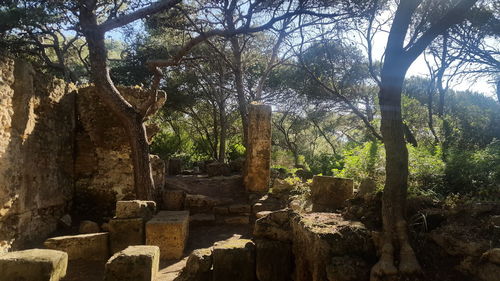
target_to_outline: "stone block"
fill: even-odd
[[[162,259],[178,259],[182,257],[188,236],[189,220],[189,211],[161,211],[156,216],[146,223],[146,244],[159,246]]]
[[[22,251],[10,252],[0,256],[0,280],[5,281],[58,281],[65,277],[68,263],[68,256],[65,252],[53,250],[41,249],[32,249]]]
[[[96,233],[92,234],[83,234],[77,235],[56,237],[48,239],[44,242],[44,246],[49,249],[62,251],[67,253],[69,260],[85,259],[88,260],[107,260],[109,256],[108,237],[109,237],[108,233]]]
[[[182,210],[183,208],[186,195],[184,191],[182,190],[164,190],[163,193],[162,197],[163,201],[163,208],[164,210],[175,211]]]
[[[256,273],[259,281],[286,281],[291,280],[292,271],[293,269],[292,248],[290,243],[278,241],[260,239],[256,241]]]
[[[375,192],[377,187],[376,182],[372,179],[370,178],[366,178],[361,181],[358,191],[358,196],[362,196],[373,193]]]
[[[253,236],[260,238],[265,238],[273,240],[286,241],[292,241],[292,228],[290,223],[293,218],[293,213],[289,210],[284,209],[272,212],[256,220],[253,232]]]
[[[311,189],[313,206],[312,208],[313,212],[329,211],[344,207],[346,200],[353,198],[353,180],[349,179],[329,177],[330,176],[314,176],[312,185]]]
[[[251,208],[250,205],[246,204],[234,204],[229,206],[229,212],[232,213],[249,213],[251,212]]]
[[[96,233],[100,232],[100,228],[98,224],[92,221],[84,220],[85,221],[81,221],[79,227],[79,233],[81,234],[85,234]]]
[[[143,218],[144,220],[148,220],[153,217],[156,212],[156,203],[153,201],[129,200],[131,201],[117,201],[116,206],[116,218]]]
[[[115,253],[123,250],[129,246],[134,245],[143,245],[145,242],[145,237],[144,222],[142,218],[134,218],[130,219],[113,219],[109,221],[109,234],[111,253]]]
[[[215,245],[213,249],[213,280],[222,281],[256,281],[255,264],[255,245],[251,240],[243,239],[236,239],[234,240],[230,240],[218,245]]]
[[[159,269],[160,251],[159,247],[155,246],[131,246],[113,255],[108,261],[105,266],[105,281],[155,281]]]
[[[181,273],[174,281],[194,281],[192,280],[201,281],[212,281],[212,270],[211,272],[212,264],[212,248],[205,248],[203,249],[198,249],[193,251],[189,256],[185,266]]]
[[[216,214],[224,215],[225,214],[229,214],[229,210],[228,207],[220,207],[218,206],[213,208],[213,212]]]
[[[216,162],[212,162],[214,163],[211,163],[206,166],[207,173],[209,177],[220,176],[229,176],[231,172],[231,169],[229,165],[224,163]]]

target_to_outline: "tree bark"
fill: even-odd
[[[244,89],[243,78],[242,62],[241,57],[241,50],[238,38],[234,37],[230,39],[233,56],[233,70],[235,79],[236,91],[237,93],[238,107],[242,122],[243,138],[243,142],[244,146],[248,149],[248,116],[247,101]]]
[[[219,162],[224,162],[226,155],[225,157],[226,149],[226,145],[227,125],[227,119],[225,106],[225,102],[221,102],[219,110],[220,132],[219,153]]]
[[[153,199],[153,193],[154,185],[149,157],[149,146],[142,115],[137,112],[122,96],[115,86],[110,77],[107,56],[107,51],[105,45],[105,31],[99,28],[96,17],[91,7],[82,5],[80,9],[80,23],[88,45],[91,71],[91,77],[95,85],[98,95],[113,113],[118,117],[125,129],[131,146],[131,157],[134,169],[134,185],[137,199],[148,200]]]

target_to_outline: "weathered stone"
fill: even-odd
[[[205,212],[210,211],[214,208],[213,207],[221,203],[219,200],[208,196],[197,194],[195,195],[187,194],[185,198],[185,202],[184,204],[185,208],[190,210],[190,211],[194,213],[199,212]]]
[[[156,246],[131,246],[113,255],[106,264],[105,269],[105,281],[155,281],[159,269],[160,249]]]
[[[343,256],[341,257],[334,257],[331,259],[331,263],[327,265],[326,269],[328,281],[369,281],[370,268],[368,264],[362,259],[358,257]]]
[[[110,227],[109,223],[103,223],[101,226],[101,230],[104,232],[108,232],[110,231]]]
[[[172,176],[181,174],[182,170],[182,160],[177,158],[170,158],[168,161],[168,175]]]
[[[287,281],[291,279],[293,264],[292,251],[291,244],[286,242],[259,239],[255,242],[256,246],[256,273],[259,281]]]
[[[58,228],[58,221],[65,213],[73,195],[74,110],[75,98],[74,87],[61,80],[34,70],[29,63],[0,56],[0,249],[0,253],[20,249],[44,239]]]
[[[149,220],[156,212],[156,203],[153,201],[129,200],[131,201],[120,201],[116,202],[116,218],[142,218],[145,220]]]
[[[246,204],[234,204],[229,206],[229,212],[232,213],[249,213],[251,212],[251,208],[250,205]]]
[[[496,227],[500,227],[500,215],[493,215],[495,216],[491,216],[491,219],[490,217],[492,224]]]
[[[80,222],[79,231],[80,234],[85,234],[96,233],[100,232],[100,228],[98,224],[92,221],[85,220]]]
[[[68,256],[65,252],[53,250],[39,249],[32,249],[28,250],[12,252],[0,256],[0,280],[5,281],[58,281],[65,277],[68,263]]]
[[[314,176],[312,186],[311,188],[312,194],[311,194],[314,212],[321,211],[325,211],[334,210],[343,207],[348,199],[352,198],[353,194],[353,181],[350,179],[337,178],[326,176]]]
[[[358,196],[363,196],[367,194],[370,194],[376,191],[377,186],[375,181],[374,180],[370,178],[366,178],[361,181],[358,191]]]
[[[479,257],[490,248],[489,241],[485,240],[480,240],[472,241],[464,237],[457,236],[452,232],[448,232],[449,228],[443,227],[445,228],[439,228],[429,233],[429,237],[437,244],[445,250],[449,255],[456,256],[466,256]]]
[[[229,224],[249,224],[250,222],[249,216],[244,216],[238,215],[240,216],[230,216],[224,217],[224,223]]]
[[[494,248],[489,250],[482,255],[481,259],[486,260],[487,260],[492,263],[499,265],[500,265],[500,248]]]
[[[257,202],[259,203],[255,203],[252,207],[252,213],[256,214],[257,213],[264,211],[272,211],[279,210],[281,206],[279,204],[263,203]]]
[[[64,228],[70,228],[72,225],[72,219],[70,215],[68,214],[66,214],[59,219],[59,224]]]
[[[219,281],[256,281],[255,270],[255,245],[251,240],[243,239],[237,239],[235,240],[231,240],[214,246],[213,251],[213,279]]]
[[[184,191],[180,190],[164,190],[163,193],[162,197],[163,201],[163,209],[171,211],[175,211],[182,210],[183,208],[186,195]]]
[[[285,180],[277,178],[273,182],[272,188],[273,192],[279,192],[277,193],[284,192],[288,192],[292,190],[293,188],[293,184],[291,184]]]
[[[160,249],[162,259],[177,259],[182,257],[188,236],[189,218],[189,211],[161,211],[156,216],[146,223],[146,245],[157,245]]]
[[[481,259],[477,259],[476,257],[469,256],[464,259],[457,268],[461,271],[468,274],[473,276],[475,278],[472,280],[485,281],[498,281],[498,276],[500,276],[500,265],[492,263],[486,261]]]
[[[134,218],[130,219],[113,219],[109,221],[109,237],[110,243],[111,253],[115,253],[123,250],[129,246],[134,245],[143,245],[145,242],[144,220],[141,218]]]
[[[227,207],[223,207],[217,206],[213,208],[213,212],[216,214],[224,215],[225,214],[229,214],[229,208]]]
[[[186,265],[181,273],[174,281],[194,281],[192,280],[201,281],[212,281],[212,270],[211,272],[212,264],[212,248],[206,248],[204,249],[200,249],[194,250],[189,256]]]
[[[190,216],[189,219],[191,225],[211,225],[215,223],[215,215],[211,213],[198,213],[200,214],[195,214]]]
[[[295,273],[296,281],[322,281],[327,280],[327,265],[331,263],[331,258],[347,256],[371,260],[375,259],[374,255],[375,251],[370,231],[364,227],[363,223],[346,220],[339,214],[333,213],[310,213],[296,216],[292,219],[293,239],[293,250],[295,258]]]
[[[229,176],[231,172],[231,170],[228,164],[218,162],[214,162],[212,163],[211,163],[206,166],[206,170],[209,177],[220,176]]]
[[[48,239],[44,242],[44,246],[49,249],[57,250],[67,252],[69,260],[85,259],[88,260],[105,260],[109,258],[108,233],[95,233],[93,234],[84,234],[69,236],[61,236]]]
[[[245,166],[244,183],[247,190],[253,192],[265,192],[269,190],[270,177],[271,143],[271,106],[259,104],[250,104],[248,107],[248,146],[246,154]]]
[[[292,218],[292,213],[288,210],[281,210],[270,213],[266,216],[256,220],[253,233],[255,237],[281,241],[292,241],[292,230],[290,222]]]
[[[261,211],[255,214],[255,215],[257,219],[262,218],[272,213],[272,211]]]

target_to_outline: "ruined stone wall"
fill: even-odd
[[[24,62],[0,57],[0,253],[10,248],[15,249],[27,246],[31,243],[44,238],[56,229],[59,218],[66,213],[73,195],[73,143],[74,121],[74,93],[63,81],[35,72],[31,66]]]
[[[130,148],[125,129],[120,122],[98,97],[94,87],[79,88],[76,105],[77,119],[75,161],[75,207],[72,214],[81,218],[100,220],[104,216],[112,217],[116,200],[135,198],[132,162],[130,158]],[[134,107],[145,100],[149,94],[146,90],[136,87],[120,87],[120,92]],[[156,188],[161,189],[164,183],[164,163],[157,156],[151,156]]]

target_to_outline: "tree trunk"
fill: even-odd
[[[227,125],[225,108],[225,104],[223,101],[220,107],[219,111],[220,129],[220,134],[219,155],[219,162],[224,162],[225,159],[226,145]]]
[[[124,99],[114,85],[110,77],[105,42],[104,31],[98,27],[96,17],[93,11],[82,5],[80,12],[80,21],[84,35],[88,44],[91,72],[91,76],[99,96],[112,112],[118,117],[125,129],[131,146],[131,155],[134,171],[134,184],[137,199],[149,200],[153,199],[153,193],[154,185],[149,157],[149,146],[142,116]]]
[[[231,44],[233,55],[233,70],[235,78],[236,90],[237,93],[238,107],[242,122],[243,136],[243,142],[244,146],[248,149],[248,116],[247,101],[244,90],[242,69],[241,50],[238,38],[232,36],[231,40]]]

